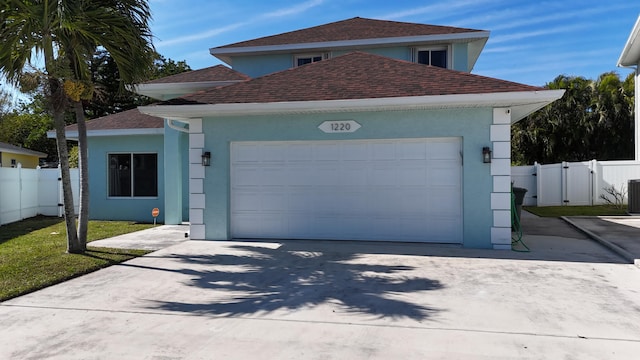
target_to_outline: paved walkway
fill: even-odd
[[[161,225],[152,228],[105,239],[90,242],[87,246],[92,247],[122,248],[129,249],[158,250],[189,240],[188,236],[189,230],[189,225]]]
[[[563,217],[563,219],[581,231],[623,257],[630,262],[640,266],[640,217],[636,216],[602,216],[600,217]]]

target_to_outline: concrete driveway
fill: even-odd
[[[541,233],[525,235],[532,253],[462,249],[450,246],[404,244],[307,241],[260,242],[219,242],[187,241],[121,264],[0,304],[0,359],[419,359],[631,359],[640,356],[640,270],[574,230],[559,226],[554,235]]]

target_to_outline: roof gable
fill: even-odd
[[[640,62],[640,15],[635,24],[623,49],[618,61],[618,66],[637,66]]]
[[[453,34],[475,32],[479,32],[480,30],[452,27],[371,19],[356,17],[349,19],[335,22],[308,28],[260,38],[221,46],[213,49],[220,49],[242,47],[268,46],[307,43],[328,42],[368,39],[402,37]]]
[[[170,100],[164,104],[211,104],[256,103],[383,98],[437,95],[472,94],[503,92],[536,91],[542,88],[430,66],[403,61],[361,52],[354,52],[345,55],[268,75],[241,83],[199,92],[179,99]]]

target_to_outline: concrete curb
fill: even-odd
[[[640,268],[640,259],[636,259],[631,253],[619,246],[601,237],[589,230],[583,228],[565,216],[561,216],[560,218],[578,230],[582,232],[588,236],[622,257],[631,263]]]

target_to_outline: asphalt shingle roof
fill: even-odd
[[[164,128],[164,122],[162,118],[152,116],[139,112],[137,108],[125,111],[86,121],[87,131],[124,129],[143,129]],[[78,129],[77,124],[71,124],[64,129],[67,131],[77,131]]]
[[[216,81],[238,81],[249,80],[248,76],[237,71],[229,68],[223,65],[214,66],[202,69],[189,71],[149,81],[144,84],[180,83],[199,82]]]
[[[198,104],[282,102],[400,97],[438,95],[469,94],[544,90],[542,88],[431,66],[398,60],[362,52],[354,52],[345,55],[256,78],[248,81],[227,86],[203,91],[180,98],[167,101],[162,104]]]
[[[47,157],[47,154],[42,152],[37,151],[28,149],[14,145],[8,143],[0,142],[0,153],[3,152],[7,152],[27,155],[36,156],[40,157],[41,158]]]
[[[216,49],[256,46],[267,46],[306,43],[340,41],[385,38],[416,36],[451,34],[482,31],[471,29],[454,27],[379,20],[356,17],[349,19],[335,22],[308,28],[236,43],[216,47]]]

